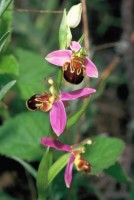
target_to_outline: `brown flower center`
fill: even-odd
[[[78,84],[81,83],[84,77],[86,68],[84,65],[84,57],[74,56],[72,56],[70,62],[68,62],[64,63],[63,67],[62,70],[63,68],[63,73],[65,80],[69,82],[74,84]]]
[[[32,96],[31,98],[27,100],[26,105],[28,109],[33,111],[37,110],[41,110],[41,111],[45,112],[49,111],[52,107],[53,102],[55,101],[55,97],[53,97],[51,93],[44,92],[41,94],[37,94]]]
[[[75,159],[74,163],[76,167],[77,170],[80,171],[84,171],[86,173],[90,173],[92,169],[92,168],[89,162],[87,161],[83,158],[82,157],[82,153],[84,153],[84,149],[78,150],[73,150],[72,148],[72,152],[75,157]]]

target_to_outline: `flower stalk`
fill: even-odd
[[[61,166],[57,169],[57,162],[53,164],[49,171],[49,166],[50,152],[49,148],[45,152],[41,161],[39,165],[37,176],[37,186],[39,195],[38,200],[46,200],[46,189],[55,176],[51,176],[51,170],[56,170],[55,174],[67,163],[64,177],[66,186],[69,188],[71,184],[72,180],[72,173],[74,164],[78,171],[83,171],[86,173],[90,173],[91,169],[90,163],[83,158],[82,155],[85,152],[84,141],[82,146],[78,144],[70,146],[68,144],[64,144],[57,139],[65,130],[69,128],[78,121],[81,116],[87,108],[91,95],[97,91],[93,88],[84,87],[73,91],[67,92],[61,92],[60,90],[62,82],[62,76],[68,82],[72,84],[80,84],[83,80],[85,76],[96,78],[98,77],[98,70],[94,63],[88,58],[87,53],[85,48],[81,46],[82,41],[84,37],[84,34],[79,41],[72,41],[72,37],[71,28],[75,28],[80,23],[81,19],[82,7],[81,3],[72,7],[66,15],[66,9],[64,11],[61,23],[59,30],[59,50],[54,51],[50,53],[45,57],[46,61],[56,66],[60,67],[58,73],[58,77],[57,82],[52,78],[47,79],[50,85],[49,92],[43,92],[40,94],[35,94],[27,100],[26,104],[28,109],[32,111],[40,110],[40,111],[49,113],[50,121],[51,127],[50,125],[49,135],[50,137],[41,138],[41,142],[44,146],[48,147],[67,152],[67,156],[65,156],[60,160]],[[86,99],[86,100],[82,108],[77,111],[67,120],[66,108],[65,107],[64,102],[77,99],[81,99],[82,98]]]

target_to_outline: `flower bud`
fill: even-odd
[[[67,15],[67,23],[70,28],[74,28],[77,27],[81,20],[82,6],[82,4],[80,3],[76,5],[71,7]]]

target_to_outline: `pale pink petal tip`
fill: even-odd
[[[73,165],[75,158],[73,154],[71,154],[67,165],[66,168],[64,176],[65,184],[66,182],[66,187],[69,188],[71,184],[72,179],[72,175]]]
[[[64,144],[61,142],[52,138],[48,137],[46,138],[41,138],[41,143],[45,146],[49,147],[62,151],[71,152],[72,149],[71,148],[69,145]]]
[[[86,74],[90,77],[92,77],[97,78],[98,76],[98,70],[94,63],[88,58],[86,56],[85,60],[86,72]]]
[[[64,131],[66,124],[66,112],[64,107],[64,103],[63,105],[62,101],[58,100],[60,101],[55,101],[53,104],[52,109],[50,111],[50,122],[52,127],[54,131],[57,136],[61,136],[59,135]]]
[[[48,54],[45,58],[49,63],[59,66],[64,66],[62,65],[66,62],[71,60],[70,59],[72,54],[71,50],[56,50],[58,51],[54,51]]]
[[[80,50],[81,46],[78,42],[74,41],[72,41],[70,45],[70,49],[75,51],[76,52]]]

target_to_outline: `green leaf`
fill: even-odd
[[[15,156],[22,159],[30,160],[30,161],[34,160],[38,158],[42,155],[42,149],[40,143],[40,138],[44,136],[47,136],[49,128],[49,118],[48,113],[44,113],[39,111],[33,112],[28,111],[6,121],[4,125],[0,127],[0,142],[1,140],[0,149],[0,153],[7,156],[11,157]]]
[[[17,84],[20,90],[21,94],[24,99],[27,99],[34,94],[40,93],[44,92],[45,88],[44,87],[44,78],[48,78],[49,75],[50,77],[52,73],[54,73],[55,68],[49,64],[50,63],[45,62],[44,58],[37,54],[23,49],[17,49],[16,51],[16,55],[19,61],[20,65],[20,74],[17,80]]]
[[[48,153],[48,148],[44,155],[39,166],[37,177],[37,185],[39,197],[37,198],[40,200],[45,200],[46,198],[46,191],[48,190],[46,190],[48,186],[58,174],[63,168],[67,163],[70,155],[71,154],[67,153],[62,156],[56,161],[55,162],[51,167],[49,170],[49,160],[51,159],[51,155],[49,151]]]
[[[70,154],[71,153],[67,153],[65,154],[58,159],[51,167],[48,172],[48,185],[49,185],[60,171],[64,168],[68,161]]]
[[[1,0],[0,5],[0,18],[2,16],[7,8],[11,2],[13,0]]]
[[[39,165],[37,176],[37,183],[38,195],[38,199],[41,200],[46,200],[46,191],[48,184],[48,171],[49,163],[48,165],[49,161],[49,149],[48,147]]]
[[[130,180],[131,182],[131,180],[126,173],[122,167],[117,161],[115,164],[107,169],[104,170],[104,171],[107,175],[111,176],[117,180],[118,182],[123,183],[128,183]]]
[[[1,37],[0,42],[0,52],[1,52],[6,42],[7,37],[9,36],[10,32],[7,32]]]
[[[84,159],[88,160],[90,164],[91,162],[92,167],[92,171],[91,174],[96,175],[105,169],[106,169],[112,165],[114,165],[117,160],[118,160],[119,156],[123,153],[124,147],[124,143],[123,141],[119,139],[102,136],[97,136],[99,137],[95,137],[92,139],[93,143],[92,145],[86,145],[86,153],[82,155],[86,158]]]
[[[69,117],[67,121],[66,129],[67,128],[68,129],[76,123],[80,118],[86,110],[88,106],[90,99],[89,97],[84,104],[79,110],[75,112],[70,116]]]
[[[5,55],[7,56],[2,56],[2,58],[0,60],[0,74],[6,74],[4,73],[18,75],[19,73],[19,67],[18,63],[16,59],[13,55]]]
[[[60,49],[66,49],[67,45],[67,34],[68,28],[66,20],[66,11],[65,9],[63,15],[59,30],[59,43]]]
[[[6,10],[6,11],[2,17],[0,19],[0,38],[7,32],[11,30],[12,15],[12,11]],[[6,50],[7,47],[10,41],[10,37],[9,37],[8,36],[6,43],[4,50]],[[13,7],[13,1],[11,1],[9,8],[12,9]],[[8,0],[4,0],[3,2],[8,2],[6,3],[10,2]],[[9,35],[10,36],[10,33]]]
[[[9,90],[16,82],[16,80],[14,80],[10,82],[5,85],[4,86],[0,91],[0,102],[4,96]]]

